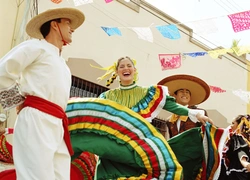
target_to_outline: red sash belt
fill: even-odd
[[[65,112],[64,111],[61,107],[51,102],[36,96],[29,96],[31,95],[27,96],[24,102],[23,107],[31,107],[39,110],[45,113],[61,119],[62,119],[63,123],[64,133],[64,139],[70,155],[73,155],[74,153],[71,145],[69,132],[68,129],[68,119]]]

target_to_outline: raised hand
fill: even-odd
[[[205,126],[206,126],[206,122],[208,122],[213,125],[214,124],[212,120],[211,118],[210,120],[210,118],[199,113],[196,115],[196,118]]]

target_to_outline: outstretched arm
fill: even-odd
[[[206,122],[213,124],[213,121],[211,119],[204,115],[204,110],[192,109],[188,109],[188,108],[177,103],[176,104],[175,98],[171,96],[167,96],[165,105],[164,105],[163,109],[164,109],[173,113],[179,115],[189,116],[191,120],[195,122],[199,121],[204,125],[206,125]]]

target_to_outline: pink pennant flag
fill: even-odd
[[[162,70],[175,69],[180,67],[181,65],[181,58],[180,54],[159,54],[159,60],[161,64]]]
[[[211,91],[215,93],[223,93],[227,91],[220,88],[221,87],[211,86],[209,85]]]
[[[106,3],[109,3],[113,1],[114,0],[105,0]]]
[[[229,15],[228,16],[231,21],[234,32],[237,32],[250,29],[250,10],[248,11],[242,12]]]

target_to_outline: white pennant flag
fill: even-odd
[[[237,90],[232,91],[234,95],[238,96],[239,97],[244,101],[247,103],[249,103],[250,99],[250,92],[241,90],[241,89]]]
[[[93,0],[73,0],[75,6],[85,5],[86,4],[93,3]]]
[[[209,19],[205,20],[201,20],[192,22],[189,23],[192,25],[192,29],[193,28],[195,33],[203,35],[208,34],[216,33],[218,30],[218,28],[214,19]]]
[[[250,54],[246,54],[246,58],[249,62],[250,60]]]
[[[131,28],[138,36],[138,38],[144,40],[148,41],[152,43],[153,41],[153,35],[151,29],[148,27],[144,28],[146,27],[133,27],[135,28]]]

